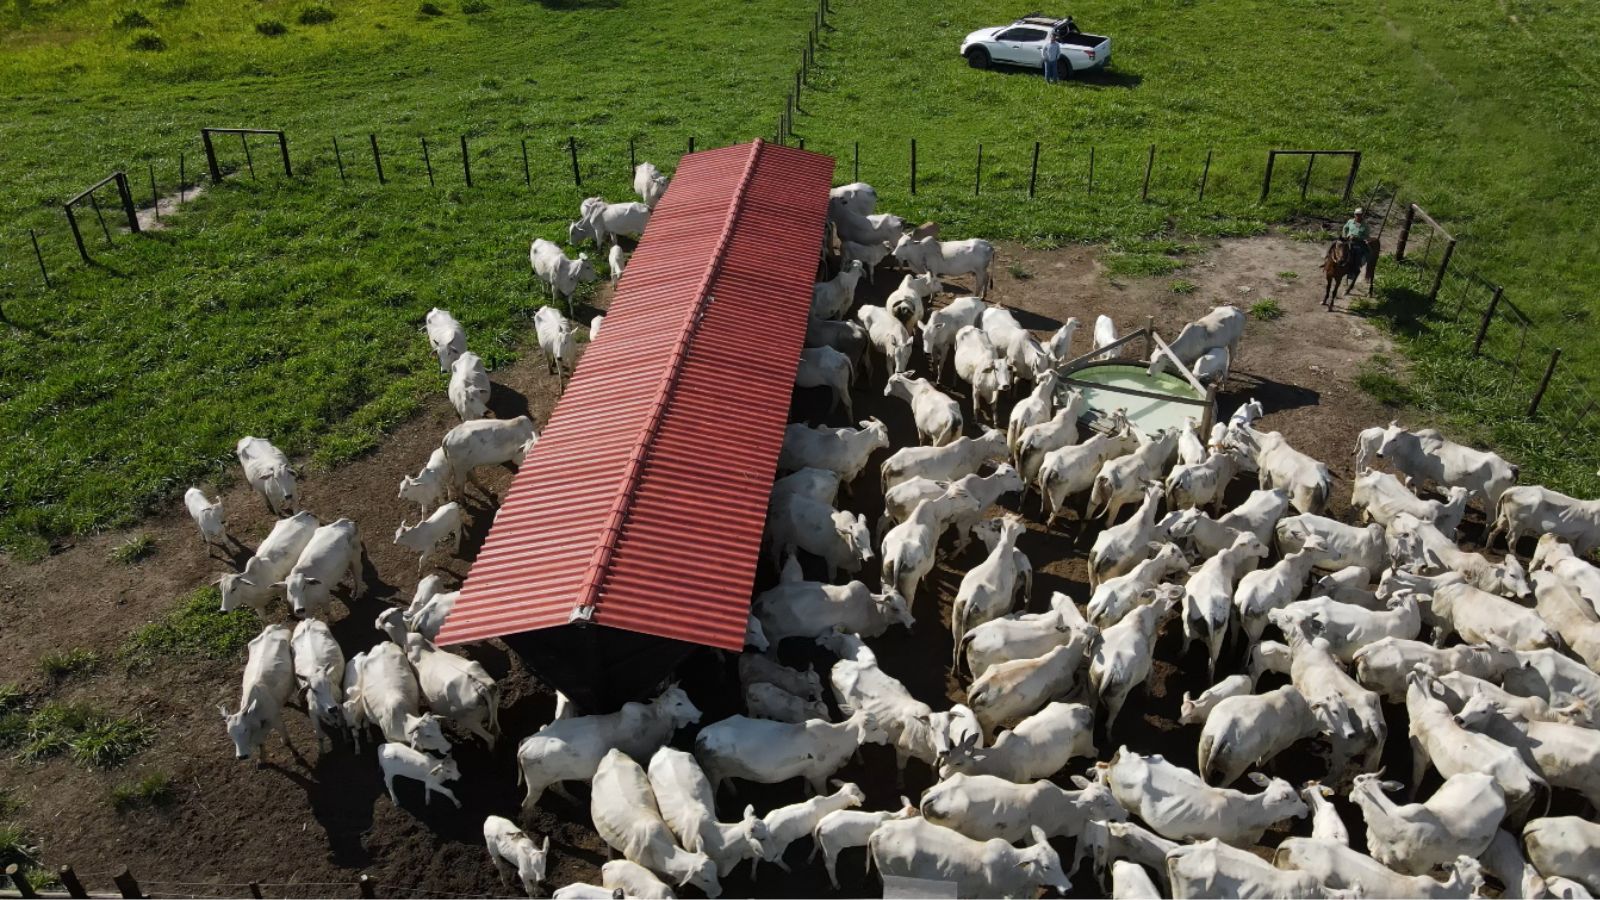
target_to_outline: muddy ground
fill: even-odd
[[[56,687],[45,684],[37,659],[50,649],[87,648],[110,657],[137,627],[162,615],[175,600],[241,561],[209,554],[177,504],[170,513],[135,529],[154,538],[155,555],[133,567],[109,560],[109,551],[135,531],[83,537],[36,564],[0,563],[0,680],[142,717],[158,729],[154,744],[118,770],[90,772],[66,760],[0,763],[0,783],[23,804],[15,818],[37,839],[48,864],[72,863],[94,888],[109,889],[109,874],[127,864],[151,893],[246,897],[250,880],[267,883],[266,895],[351,896],[357,875],[370,874],[384,895],[516,894],[498,883],[481,845],[481,819],[490,813],[517,816],[514,746],[551,716],[552,696],[497,642],[469,650],[504,684],[503,740],[492,754],[470,740],[459,744],[461,811],[439,798],[424,809],[420,784],[401,782],[399,807],[386,796],[371,749],[319,752],[302,712],[288,713],[295,753],[271,741],[268,763],[235,762],[216,707],[236,703],[242,661],[167,660],[154,670],[130,675],[116,663]],[[1223,415],[1253,396],[1267,408],[1262,425],[1328,462],[1336,477],[1335,514],[1346,515],[1356,432],[1392,415],[1353,385],[1358,367],[1389,346],[1373,325],[1358,316],[1320,309],[1319,246],[1272,236],[1212,243],[1176,276],[1110,279],[1095,248],[1076,246],[1047,252],[1003,245],[990,298],[1013,309],[1026,327],[1048,334],[1070,315],[1084,321],[1077,347],[1084,349],[1095,316],[1108,313],[1125,332],[1152,318],[1164,336],[1223,301],[1245,306],[1273,296],[1286,313],[1275,322],[1252,321],[1219,404]],[[312,473],[301,482],[304,505],[326,521],[344,515],[358,522],[369,553],[368,594],[349,609],[335,603],[332,625],[348,655],[381,638],[369,625],[383,607],[408,600],[418,577],[416,556],[389,542],[397,522],[416,511],[395,498],[400,476],[418,470],[456,416],[440,396],[371,455],[331,472]],[[1134,694],[1114,734],[1097,736],[1101,760],[1122,744],[1193,766],[1198,729],[1176,724],[1179,696],[1205,687],[1202,651],[1184,657],[1176,621],[1165,625],[1147,697]],[[919,593],[916,628],[873,641],[885,668],[937,709],[962,698],[962,687],[949,676],[948,606],[963,572],[982,558],[973,550],[943,560]],[[1053,590],[1087,601],[1084,556],[1093,539],[1070,520],[1048,533],[1038,523],[1036,500],[1025,509],[1031,528],[1022,545],[1037,572],[1030,609],[1043,610]],[[552,836],[551,884],[596,879],[605,851],[588,822],[587,808],[549,794],[524,827]],[[547,419],[558,387],[532,349],[517,365],[493,373],[495,415]],[[807,865],[808,839],[790,847],[791,876],[765,866],[757,883],[743,871],[723,882],[727,895],[813,896],[831,893],[819,863]],[[720,658],[707,651],[685,665],[684,681],[709,722],[737,711],[736,684]],[[176,800],[163,809],[116,813],[108,800],[111,787],[153,771],[171,775]],[[891,806],[900,793],[889,749],[868,747],[863,762],[839,773],[867,789],[870,809]],[[908,409],[882,397],[881,366],[877,379],[856,386],[856,416],[877,415],[887,422],[896,447],[916,442]],[[260,501],[237,483],[223,490],[231,530],[253,548],[272,524]],[[451,579],[463,577],[490,521],[488,499],[477,496],[462,558],[434,560]],[[749,801],[760,810],[801,799],[799,781],[723,798],[725,819]],[[861,873],[862,852],[850,851],[841,863],[845,895],[877,895],[878,881]],[[856,508],[875,519],[881,508],[875,469],[855,485]],[[931,774],[914,761],[904,791],[914,796],[932,782]],[[795,400],[797,418],[825,409],[821,396],[806,391]],[[1291,752],[1283,774],[1309,778],[1316,769]],[[1086,870],[1073,893],[1100,894]],[[886,293],[898,277],[883,270],[875,294]],[[488,485],[502,491],[510,472],[495,472]],[[1195,285],[1189,294],[1171,290],[1176,277]],[[876,567],[862,577],[876,586]],[[826,421],[846,424],[842,411]]]

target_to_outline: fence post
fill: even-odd
[[[467,136],[463,134],[460,137],[460,141],[464,174],[466,186],[470,188],[473,186],[470,165]]]
[[[1093,190],[1095,166],[1095,147],[1091,144],[1089,157],[1088,178],[1087,193],[1092,195]]]
[[[48,290],[52,287],[48,273],[40,249],[35,230],[30,228],[30,236],[32,243],[45,285]]]
[[[1416,204],[1407,204],[1406,211],[1394,256],[1396,262],[1403,262],[1410,233],[1414,220]]]
[[[431,166],[431,158],[425,136],[420,137],[426,172],[429,179],[430,187],[435,186],[435,181],[433,172]]]
[[[1041,146],[1041,142],[1035,141],[1033,150],[1028,193],[1030,199],[1034,199],[1039,158]]]
[[[12,863],[6,867],[5,874],[10,878],[20,897],[25,898],[37,898],[38,896],[18,864]]]
[[[853,181],[859,182],[860,178],[859,169],[859,140],[854,143],[853,168]]]
[[[1503,294],[1503,287],[1496,286],[1489,304],[1483,316],[1473,344],[1472,356],[1477,357],[1480,353],[1481,347]]]
[[[376,891],[375,886],[370,877],[363,873],[358,880],[358,889],[360,896],[366,900],[373,900],[376,896]]]
[[[280,131],[278,136],[280,152],[285,170],[286,177],[292,177],[292,171],[285,133]]]
[[[1147,201],[1149,184],[1153,168],[1153,164],[1156,153],[1156,145],[1153,143],[1150,147],[1141,193],[1141,201]]]
[[[131,190],[126,174],[119,172],[116,176],[116,181],[123,209],[128,222],[130,233],[140,233],[141,229],[138,221]]]
[[[254,171],[252,155],[248,143],[248,135],[240,131],[241,143],[246,157],[248,170],[253,180],[257,177]]]
[[[571,168],[574,179],[575,185],[581,187],[581,176],[580,169],[575,141],[575,137],[569,135],[568,146]]]
[[[71,865],[61,865],[58,870],[58,876],[69,897],[75,900],[87,900],[88,894]]]
[[[106,239],[108,246],[114,246],[114,243],[109,233],[109,229],[104,219],[103,213],[98,205],[97,199],[92,192],[88,196],[92,210],[96,213],[98,223],[101,224],[103,233]]]
[[[251,896],[255,900],[263,900],[261,885],[259,881],[250,881],[248,886]]]
[[[336,155],[336,163],[342,183],[347,183],[345,171],[342,161],[342,154],[335,135],[332,139]]]
[[[802,85],[802,70],[796,70],[795,77],[795,89],[794,91],[795,105],[798,108],[800,104]]]
[[[1440,265],[1429,293],[1429,301],[1431,305],[1436,299],[1451,260],[1456,242],[1452,237],[1447,243],[1441,260]]]
[[[81,257],[86,264],[91,263],[76,217],[71,206],[64,203],[63,207],[69,221],[69,225],[73,235],[76,245]]]
[[[1302,181],[1302,185],[1301,200],[1304,201],[1307,196],[1310,179],[1317,154],[1314,152],[1310,154],[1306,171]]]
[[[695,152],[695,136],[689,135],[687,143],[687,153],[691,154]]]
[[[128,868],[124,867],[119,873],[113,876],[113,880],[123,898],[130,900],[143,900],[144,896],[138,883]]]
[[[181,208],[185,202],[186,186],[186,170],[185,165],[186,161],[184,152],[180,150],[180,180],[179,203]]]
[[[637,167],[635,151],[635,139],[630,137],[629,142],[629,167],[628,172],[631,177]]]
[[[1353,189],[1362,160],[1362,151],[1355,151],[1345,185],[1343,196],[1343,201],[1348,203],[1351,198]]]
[[[1532,399],[1526,416],[1531,419],[1535,416],[1563,351],[1558,347],[1553,350],[1543,376]]]
[[[1267,200],[1269,195],[1276,154],[1276,150],[1269,150],[1268,160],[1265,169],[1262,191],[1258,202],[1264,204]]]
[[[152,194],[152,209],[155,221],[160,222],[159,203],[159,195],[154,173],[153,164],[148,164],[149,177]]]
[[[1208,180],[1209,170],[1212,160],[1214,150],[1209,148],[1203,169],[1201,182],[1199,188],[1197,203],[1203,203],[1204,196]]]
[[[381,161],[381,155],[375,133],[369,133],[370,142],[376,170],[380,184],[386,184],[386,180],[383,171]]]
[[[531,173],[528,158],[526,139],[523,137],[520,141],[525,180],[525,185],[531,187]],[[632,160],[632,149],[630,140],[630,164]]]
[[[916,195],[917,146],[916,139],[912,138],[910,144],[910,192],[912,196]]]
[[[209,174],[213,184],[220,184],[222,177],[215,153],[214,147],[209,129],[202,128],[201,131],[204,150],[207,160]]]
[[[977,196],[981,193],[981,179],[983,155],[983,146],[980,141],[977,146],[977,154],[974,195]]]

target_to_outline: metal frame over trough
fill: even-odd
[[[512,485],[438,640],[444,645],[501,637],[540,677],[588,712],[608,712],[656,687],[697,645],[739,651],[745,635],[768,498],[782,441],[807,320],[834,166],[831,157],[759,142],[686,155],[651,218],[606,317],[601,337],[592,343]]]
[[[1216,385],[1204,386],[1147,321],[1146,326],[1111,343],[1075,358],[1061,365],[1062,387],[1085,391],[1089,406],[1081,420],[1093,427],[1104,428],[1113,409],[1122,409],[1134,425],[1140,426],[1148,433],[1159,427],[1178,427],[1187,416],[1185,408],[1193,408],[1202,435],[1210,431],[1215,412]],[[1148,375],[1148,363],[1122,358],[1123,348],[1143,337],[1145,358],[1150,358],[1154,347],[1180,376],[1177,380]],[[1140,387],[1096,381],[1085,376],[1096,370],[1118,371],[1124,380],[1139,383]],[[1108,407],[1101,398],[1102,394],[1108,397],[1128,398]]]

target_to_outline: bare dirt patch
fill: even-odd
[[[514,746],[551,716],[551,697],[500,644],[492,643],[469,650],[505,685],[504,738],[492,753],[469,741],[459,744],[461,811],[439,798],[424,810],[418,784],[401,783],[399,808],[387,800],[370,748],[319,753],[302,713],[288,713],[296,755],[271,742],[266,766],[235,762],[215,707],[236,702],[241,661],[163,660],[156,668],[128,676],[117,662],[54,690],[59,697],[84,698],[124,714],[137,714],[157,728],[157,741],[122,769],[95,773],[67,763],[0,762],[0,782],[25,803],[17,818],[40,841],[48,863],[72,862],[81,873],[107,874],[129,864],[151,892],[244,895],[248,880],[301,886],[269,892],[346,897],[357,874],[367,871],[389,892],[506,894],[480,848],[485,814],[517,815]],[[1104,312],[1126,331],[1150,318],[1167,335],[1215,305],[1275,298],[1286,314],[1272,322],[1251,321],[1233,375],[1219,398],[1223,415],[1254,395],[1268,410],[1262,425],[1328,462],[1339,480],[1334,508],[1344,514],[1355,434],[1389,415],[1352,384],[1360,364],[1389,345],[1365,319],[1320,309],[1319,246],[1273,237],[1216,242],[1172,277],[1107,278],[1096,247],[1040,251],[1004,245],[990,299],[1014,308],[1025,325],[1045,333],[1075,315],[1088,327]],[[229,561],[207,554],[189,520],[177,509],[136,529],[80,539],[37,564],[0,564],[0,680],[45,689],[36,661],[47,650],[85,647],[110,656],[137,627],[162,615],[178,597],[226,572]],[[370,594],[348,610],[336,603],[332,625],[348,654],[379,639],[370,623],[385,605],[407,599],[417,580],[416,557],[389,542],[396,523],[416,511],[395,498],[400,476],[418,469],[456,417],[443,398],[443,375],[438,398],[371,455],[334,471],[310,473],[301,486],[306,507],[327,519],[345,515],[358,521],[368,549]],[[948,609],[963,572],[982,557],[977,549],[943,561],[919,596],[916,627],[874,641],[885,668],[938,709],[965,689],[949,676]],[[1204,657],[1183,652],[1177,627],[1167,624],[1148,696],[1134,695],[1114,734],[1099,736],[1100,759],[1124,744],[1193,765],[1196,729],[1175,724],[1180,695],[1204,686]],[[1031,608],[1041,610],[1054,590],[1087,600],[1084,555],[1093,539],[1070,520],[1050,533],[1037,524],[1034,499],[1024,548],[1038,573]],[[605,854],[589,823],[586,807],[550,795],[523,826],[553,836],[552,885],[594,879]],[[494,374],[496,415],[548,418],[557,387],[532,348],[518,364]],[[805,896],[832,893],[803,839],[789,853],[792,877],[765,866],[758,882],[741,873],[724,881],[727,895]],[[692,658],[682,674],[707,723],[738,711],[737,682],[722,659],[708,652]],[[177,798],[163,810],[114,813],[108,800],[111,787],[154,770],[170,774]],[[867,789],[871,808],[889,807],[901,792],[888,749],[868,747],[864,761],[839,773]],[[855,390],[856,413],[884,418],[897,446],[915,441],[905,405],[883,399],[881,373]],[[261,502],[240,484],[223,491],[232,531],[253,547],[272,524]],[[802,798],[798,783],[744,791],[721,812],[730,819],[746,801],[762,810]],[[478,495],[463,559],[438,561],[445,572],[463,576],[491,518],[488,503]],[[877,879],[861,875],[861,852],[851,850],[839,865],[846,895],[877,895]],[[136,532],[153,538],[156,554],[134,567],[113,562],[109,551]],[[881,507],[876,475],[870,468],[854,490],[856,508],[875,519]],[[914,796],[931,782],[930,772],[913,762],[904,791]],[[820,396],[802,391],[796,416],[822,415]],[[1099,893],[1085,870],[1077,893]],[[877,293],[886,293],[898,279],[883,271]],[[489,486],[502,491],[510,473],[496,472]],[[1178,278],[1194,285],[1188,294],[1172,290]]]

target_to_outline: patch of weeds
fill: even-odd
[[[141,12],[135,9],[124,12],[113,21],[113,28],[125,30],[131,30],[152,27],[153,23]]]
[[[51,702],[40,707],[21,722],[22,740],[19,755],[24,760],[35,762],[67,753],[80,765],[105,768],[118,765],[147,746],[151,739],[151,730],[137,720],[115,717],[88,704]],[[9,738],[14,736],[0,731],[0,737]]]
[[[38,667],[46,677],[55,680],[61,680],[93,669],[99,665],[100,657],[95,652],[82,648],[76,648],[66,651],[54,651],[41,656]]]
[[[1294,241],[1319,243],[1328,238],[1327,232],[1316,229],[1293,229],[1288,232],[1288,237]]]
[[[1277,273],[1277,278],[1281,280],[1290,282],[1294,281],[1299,277],[1297,272],[1285,270]]]
[[[462,13],[470,15],[484,13],[491,9],[490,5],[482,0],[467,0],[462,6]]]
[[[442,16],[445,11],[433,2],[423,2],[419,8],[419,13],[424,16],[433,17]]]
[[[129,45],[132,50],[148,52],[159,52],[166,50],[166,44],[159,34],[152,32],[144,32],[134,37]]]
[[[133,565],[143,561],[155,553],[155,541],[149,534],[139,533],[113,548],[110,554],[112,560],[128,565]]]
[[[1192,281],[1185,279],[1176,279],[1170,283],[1170,290],[1174,293],[1182,295],[1186,295],[1193,294],[1197,289],[1197,285]]]
[[[137,720],[113,717],[103,714],[93,717],[84,729],[72,739],[70,746],[73,759],[81,765],[96,768],[110,768],[121,764],[147,746],[152,740],[152,730]]]
[[[1416,392],[1391,373],[1392,362],[1386,357],[1381,355],[1373,356],[1357,375],[1356,384],[1358,388],[1385,406],[1396,408],[1412,405],[1416,402]]]
[[[16,798],[9,789],[0,789],[0,818],[9,817],[20,811],[23,805],[22,801]]]
[[[1113,253],[1105,262],[1107,273],[1116,276],[1138,277],[1143,276],[1160,276],[1170,274],[1184,266],[1184,262],[1180,259],[1161,254],[1147,253]]]
[[[1008,266],[1008,271],[1012,277],[1018,280],[1027,280],[1033,278],[1032,273],[1020,265],[1014,263]]]
[[[320,5],[306,7],[300,12],[297,21],[303,25],[312,25],[325,24],[331,22],[335,19],[335,13],[330,8]]]
[[[248,608],[220,613],[220,593],[215,586],[207,586],[190,593],[160,620],[138,628],[118,652],[132,666],[146,666],[165,656],[218,659],[233,656],[260,632],[260,624]]]
[[[0,824],[0,868],[14,864],[22,868],[38,865],[38,846],[19,825],[11,823]]]
[[[21,708],[26,704],[27,696],[26,692],[13,683],[0,684],[0,715],[14,711]]]
[[[161,772],[156,772],[137,780],[116,785],[111,792],[111,801],[114,808],[121,812],[142,808],[155,808],[171,805],[176,799],[176,794],[172,786],[169,776]]]
[[[288,30],[287,26],[282,22],[275,20],[268,20],[256,23],[255,28],[256,32],[263,36],[272,37],[281,36],[287,34]]]
[[[1286,313],[1275,299],[1268,297],[1260,300],[1251,306],[1250,311],[1251,316],[1260,321],[1273,321],[1282,317]]]

